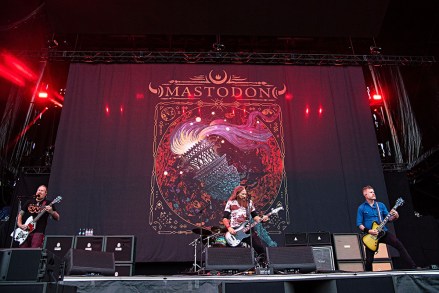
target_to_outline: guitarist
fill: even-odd
[[[379,231],[372,229],[373,222],[380,223],[389,213],[385,205],[381,202],[376,201],[376,196],[373,187],[368,185],[368,186],[363,187],[363,195],[366,201],[358,207],[357,214],[357,227],[365,233],[377,236]],[[404,261],[411,269],[415,269],[416,265],[400,240],[394,235],[388,232],[387,226],[383,228],[385,232],[384,236],[377,241],[382,242],[394,247],[399,251],[401,257]],[[365,268],[366,271],[372,271],[372,265],[375,252],[365,246],[366,257]],[[389,222],[398,219],[399,215],[396,210],[392,209],[390,212],[391,218],[390,216]]]
[[[236,233],[235,229],[248,220],[248,213],[252,217],[254,221],[259,222],[263,221],[264,222],[268,221],[268,216],[264,215],[265,216],[261,217],[256,212],[252,201],[248,195],[245,187],[240,185],[233,190],[232,194],[228,200],[225,207],[223,219],[223,223],[227,229],[231,234],[235,235]],[[249,236],[241,241],[250,245],[251,242],[253,247],[258,255],[264,254],[265,249],[260,239],[255,232],[251,231],[251,241]]]
[[[23,206],[17,217],[17,226],[23,230],[27,230],[28,226],[24,224],[23,219],[27,219],[31,216],[34,218],[41,212],[44,210],[46,211],[41,217],[36,224],[36,228],[33,232],[29,234],[25,241],[18,247],[23,248],[43,248],[44,235],[48,220],[49,216],[55,220],[59,220],[60,216],[56,210],[54,205],[50,206],[50,201],[47,200],[47,188],[44,184],[38,187],[35,197],[27,201]]]

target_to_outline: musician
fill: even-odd
[[[365,233],[373,235],[378,235],[378,231],[372,228],[372,223],[375,222],[379,224],[389,213],[385,205],[381,202],[376,201],[376,196],[373,187],[368,185],[368,186],[363,187],[363,195],[366,201],[358,207],[357,216],[357,227]],[[387,227],[384,226],[385,235],[379,239],[378,243],[382,242],[394,247],[399,251],[401,257],[410,268],[415,269],[416,265],[404,246],[400,240],[393,234],[389,233]],[[371,250],[365,245],[366,258],[365,269],[367,271],[372,271],[372,265],[375,252]],[[391,216],[388,221],[393,221],[399,218],[399,214],[393,208],[390,212]]]
[[[259,216],[254,207],[253,202],[248,195],[246,190],[244,186],[237,186],[233,191],[230,197],[227,202],[225,207],[223,219],[223,223],[227,229],[229,233],[235,235],[236,233],[235,229],[237,229],[240,225],[248,220],[248,213],[252,217],[254,221],[259,222],[263,221],[264,222],[268,220],[268,216],[265,215],[262,217]],[[258,255],[264,254],[265,249],[260,239],[257,235],[256,232],[252,231],[250,236],[253,238],[248,237],[243,239],[242,241],[250,245],[251,241],[253,247]]]
[[[44,210],[46,211],[36,223],[35,230],[27,236],[26,240],[18,247],[23,248],[43,248],[44,235],[47,224],[48,218],[50,217],[58,221],[60,217],[59,213],[56,210],[55,205],[48,205],[51,203],[47,199],[47,188],[44,184],[38,187],[38,188],[34,197],[26,202],[19,213],[17,219],[17,225],[20,229],[24,230],[28,230],[28,225],[25,224],[26,220],[31,216],[35,219],[38,214]]]

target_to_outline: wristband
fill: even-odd
[[[363,231],[363,232],[368,234],[369,233],[369,229],[368,228],[364,228]]]

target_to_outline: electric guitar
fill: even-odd
[[[31,216],[26,220],[25,224],[28,228],[25,230],[18,228],[11,234],[15,241],[19,242],[19,246],[20,245],[27,239],[28,235],[34,231],[36,227],[36,223],[43,215],[46,211],[44,208],[35,218],[34,220],[33,216]],[[49,205],[50,206],[61,201],[62,197],[61,196],[57,196]],[[15,232],[15,237],[14,235]]]
[[[226,241],[230,246],[235,247],[239,245],[243,239],[244,239],[250,236],[250,233],[247,234],[248,231],[259,223],[260,222],[254,222],[250,225],[248,225],[249,221],[242,223],[238,228],[234,229],[236,232],[235,236],[229,232],[226,233],[225,236]],[[279,207],[275,209],[274,210],[273,208],[271,212],[266,215],[269,216],[273,214],[277,214],[280,210],[284,210],[282,206]]]
[[[371,230],[372,229],[377,230],[379,235],[375,235],[367,234],[362,237],[362,240],[365,246],[369,248],[371,250],[375,252],[377,251],[378,247],[378,243],[379,239],[383,237],[386,233],[383,229],[386,224],[391,217],[392,215],[389,213],[383,220],[380,225],[379,223],[373,222]],[[402,198],[398,198],[395,205],[394,205],[392,209],[395,210],[400,206],[404,205],[404,201]]]

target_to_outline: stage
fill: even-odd
[[[306,274],[283,274],[259,275],[244,273],[233,275],[199,275],[147,276],[117,277],[66,276],[60,284],[77,287],[77,292],[168,292],[216,292],[277,292],[306,292],[310,293],[329,292],[369,292],[373,290],[377,292],[439,292],[439,270],[417,270],[414,271],[357,272],[312,273]]]

